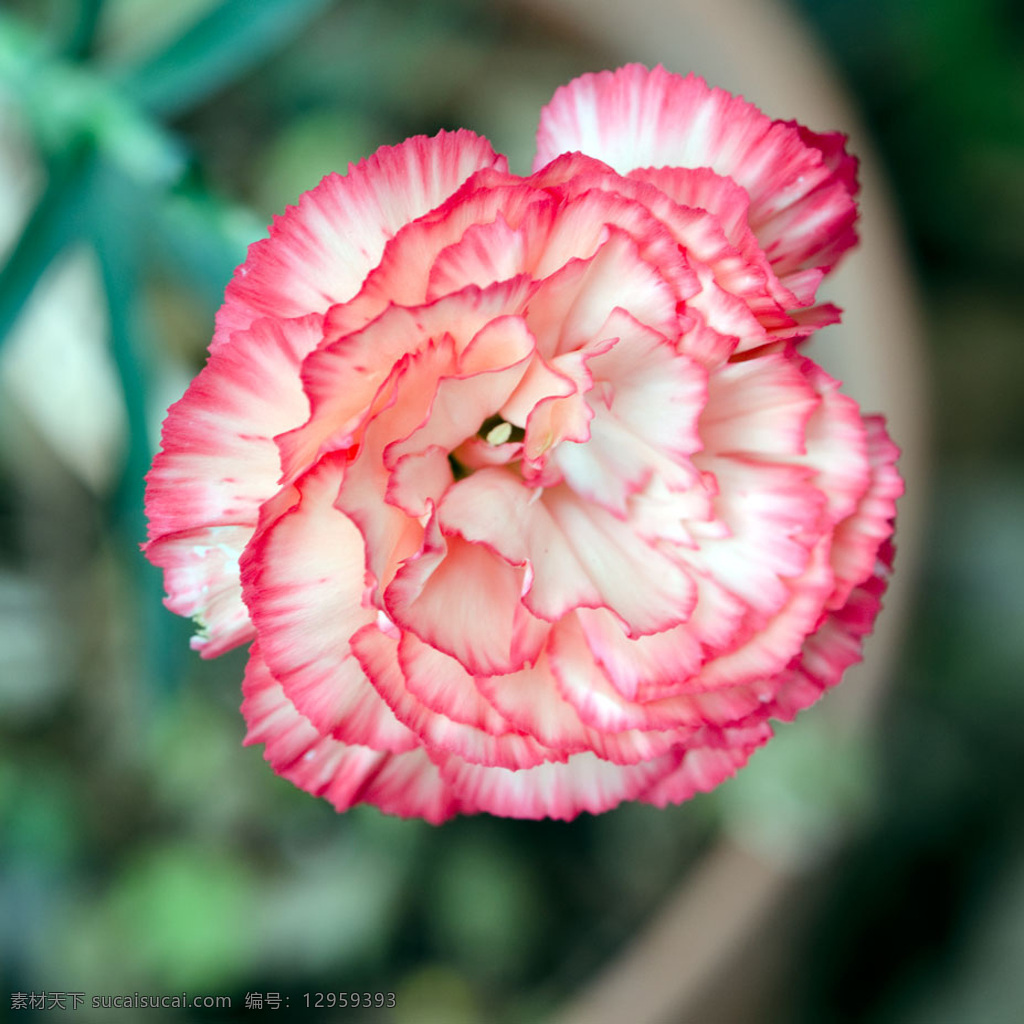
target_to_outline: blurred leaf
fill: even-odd
[[[165,49],[119,76],[120,83],[135,100],[148,109],[164,116],[181,112],[220,88],[284,44],[326,6],[328,0],[226,0],[195,23]]]
[[[95,195],[97,214],[93,225],[95,242],[108,304],[112,353],[120,378],[126,406],[130,438],[126,474],[133,490],[140,488],[150,457],[146,400],[146,376],[141,343],[138,337],[137,303],[142,241],[140,236],[147,198],[137,186],[117,169],[105,163],[98,174]]]
[[[153,728],[147,735],[147,745],[160,768],[155,772],[150,791],[154,804],[189,819],[194,829],[208,836],[228,833],[260,798],[257,788],[262,777],[239,753],[244,724],[236,708],[237,698],[227,707],[211,707],[207,692],[200,693],[195,687],[188,687],[153,720]],[[211,788],[210,779],[218,779],[218,785]]]
[[[72,10],[65,30],[61,48],[65,56],[71,59],[83,59],[89,56],[92,49],[105,0],[77,0],[71,6]]]
[[[767,860],[788,867],[812,863],[834,848],[852,823],[870,811],[874,780],[872,762],[858,738],[841,734],[826,718],[827,708],[822,706],[804,713],[798,723],[777,723],[775,737],[765,746],[757,750],[746,767],[713,793],[728,829],[746,847]]]
[[[149,848],[136,856],[115,879],[109,891],[97,901],[88,903],[59,940],[59,951],[70,972],[90,975],[98,986],[130,990],[146,984],[174,989],[212,987],[244,969],[256,939],[255,910],[259,904],[255,880],[243,864],[227,852],[194,844],[176,843]]]
[[[60,59],[49,52],[42,39],[30,28],[0,12],[0,86],[10,91],[42,151],[57,160],[67,160],[68,154],[89,146],[103,153],[141,181],[167,186],[180,178],[186,164],[182,144],[145,113],[141,112],[134,102],[88,66]]]
[[[213,312],[223,301],[225,288],[235,267],[244,260],[248,244],[265,234],[266,225],[242,208],[230,206],[210,196],[191,192],[177,192],[167,196],[156,208],[154,226],[160,242],[159,253],[169,266]]]
[[[615,913],[626,919],[652,904],[679,875],[714,824],[714,805],[710,799],[699,799],[688,805],[683,814],[675,810],[667,811],[646,804],[628,802],[595,819],[595,857],[604,879],[600,898],[614,893]]]
[[[959,1024],[964,1021],[993,1022],[1018,1020],[1024,1001],[1024,977],[1019,968],[1024,959],[1024,856],[1018,845],[1014,857],[992,865],[991,858],[985,862],[986,873],[993,875],[992,890],[979,899],[976,916],[968,922],[960,938],[963,945],[961,954],[933,988],[916,992],[919,1004],[903,1018],[914,1024]]]
[[[9,863],[19,862],[40,870],[48,870],[70,861],[75,851],[78,830],[77,809],[70,782],[65,776],[41,762],[12,771],[16,787],[7,810],[4,840],[4,862]]]
[[[272,971],[332,971],[342,973],[342,968],[372,960],[384,960],[393,941],[399,919],[401,887],[405,871],[400,850],[393,853],[372,848],[356,832],[321,847],[294,855],[288,869],[266,878],[256,912],[261,958]]]
[[[403,978],[398,988],[396,1005],[393,1019],[400,1024],[475,1024],[484,1019],[467,978],[461,973],[451,968],[442,966],[427,966]]]
[[[95,155],[91,147],[83,146],[63,160],[51,166],[49,183],[24,228],[7,262],[0,272],[0,347],[7,337],[39,279],[53,260],[65,247],[81,238],[88,232],[89,206]]]
[[[64,884],[80,853],[80,804],[67,774],[36,755],[21,759],[21,765],[0,764],[0,869],[0,958],[6,954],[7,965],[0,959],[0,973],[10,978],[19,969],[33,969],[49,950],[48,933],[61,922],[67,905]]]
[[[53,602],[45,587],[31,576],[0,569],[0,711],[5,722],[16,724],[36,720],[51,711],[53,704],[63,687],[62,670],[68,654],[56,630]],[[0,808],[3,801],[2,766],[0,766]]]
[[[295,203],[302,193],[315,187],[324,176],[332,172],[343,173],[349,164],[358,162],[386,141],[376,123],[364,115],[343,109],[329,108],[294,117],[276,137],[268,148],[261,166],[257,184],[257,201],[261,210],[268,215],[280,213],[288,204]]]
[[[178,661],[173,642],[174,629],[162,607],[163,590],[159,574],[150,572],[136,553],[136,546],[145,538],[144,484],[152,453],[149,428],[149,399],[151,392],[150,346],[145,343],[140,323],[139,284],[148,211],[153,203],[153,190],[142,187],[112,163],[105,162],[96,169],[95,209],[103,214],[95,217],[92,230],[108,305],[111,352],[123,392],[128,428],[128,448],[123,474],[114,501],[115,528],[132,554],[132,564],[136,567],[143,600],[132,612],[138,617],[138,633],[146,638],[147,678],[163,693],[180,684],[180,674],[175,671]]]
[[[439,948],[451,955],[457,963],[473,967],[475,975],[482,975],[493,983],[521,978],[541,937],[544,914],[537,895],[537,884],[527,867],[495,842],[481,839],[467,841],[450,849],[442,862],[430,895],[428,916]]]
[[[17,91],[34,76],[40,62],[46,59],[46,50],[37,32],[17,19],[0,10],[0,82]]]

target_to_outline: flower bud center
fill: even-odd
[[[494,414],[486,419],[481,425],[476,435],[483,439],[487,444],[495,447],[510,442],[517,443],[523,441],[525,434],[524,430],[505,420],[499,414]]]
[[[492,446],[496,446],[507,442],[511,436],[512,432],[512,425],[506,421],[503,421],[489,430],[485,437],[486,442]]]

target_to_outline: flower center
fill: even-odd
[[[490,446],[497,446],[508,442],[517,443],[523,441],[525,434],[524,430],[503,419],[500,415],[494,414],[486,419],[478,430],[477,435],[486,441]]]
[[[483,421],[477,432],[448,454],[448,459],[455,481],[461,480],[479,468],[518,463],[522,455],[522,443],[525,437],[525,430],[506,420],[500,414],[493,414]]]

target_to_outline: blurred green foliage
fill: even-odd
[[[0,106],[13,177],[0,191],[13,230],[0,278],[0,353],[55,278],[80,259],[91,280],[126,429],[100,486],[58,452],[5,382],[0,417],[0,1000],[14,990],[228,992],[237,1009],[169,1015],[169,1019],[224,1020],[240,1015],[245,991],[290,993],[352,989],[398,992],[397,1022],[538,1021],[619,949],[722,827],[739,822],[766,850],[858,829],[828,869],[820,909],[765,1020],[1008,1021],[1024,1001],[1017,964],[1024,946],[1021,722],[1024,601],[1021,357],[1017,284],[1024,267],[1024,139],[1020,12],[1007,2],[801,0],[867,113],[896,187],[926,293],[941,461],[918,612],[877,749],[825,749],[813,723],[783,732],[754,771],[712,797],[666,812],[636,805],[570,824],[468,819],[437,829],[359,809],[343,817],[272,775],[256,749],[240,750],[239,653],[209,665],[188,652],[188,627],[161,608],[161,578],[139,558],[142,487],[161,413],[200,365],[226,281],[268,219],[328,172],[410,134],[463,124],[484,132],[524,170],[536,111],[555,85],[596,63],[585,46],[505,5],[314,0],[16,0],[0,11]],[[344,1020],[382,1018],[349,1010]]]
[[[872,825],[843,857],[802,954],[804,984],[799,987],[792,1018],[801,1021],[1008,1022],[1019,1018],[1024,1001],[1019,955],[1024,939],[1020,881],[1024,858],[1024,752],[1017,728],[1024,710],[1024,549],[1021,528],[1024,517],[1024,351],[1021,347],[1019,282],[1024,269],[1024,25],[1020,5],[1003,0],[865,0],[801,0],[864,109],[894,184],[924,288],[935,418],[935,485],[916,615],[886,714],[880,749],[878,800]]]

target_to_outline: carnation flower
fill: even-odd
[[[789,719],[816,700],[860,656],[890,570],[897,453],[878,417],[866,417],[799,345],[839,311],[816,300],[817,285],[854,241],[856,165],[841,137],[778,121],[700,79],[634,65],[580,78],[560,89],[542,112],[533,174],[516,177],[485,140],[465,130],[410,139],[324,180],[273,224],[228,284],[206,366],[168,415],[148,485],[149,559],[165,571],[168,608],[200,623],[193,644],[205,658],[250,643],[242,712],[276,773],[343,810],[359,802],[437,823],[459,812],[566,819],[635,799],[664,807],[715,787],[771,737],[770,719]]]

